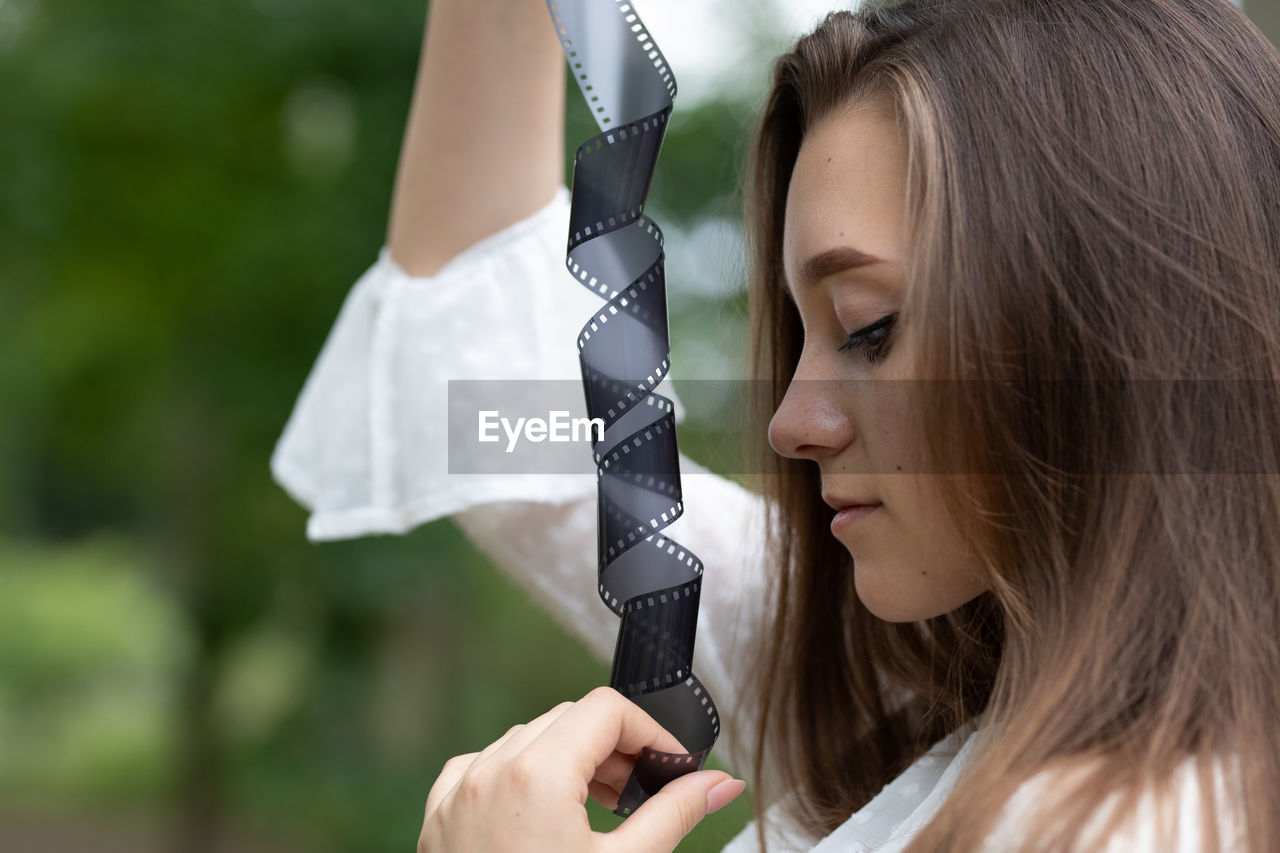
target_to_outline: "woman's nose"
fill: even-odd
[[[782,401],[771,420],[768,431],[769,443],[778,454],[791,458],[818,459],[824,456],[837,454],[854,439],[853,425],[848,415],[839,404],[840,380],[798,378],[792,380]]]

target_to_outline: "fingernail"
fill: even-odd
[[[707,791],[707,805],[706,814],[711,814],[726,805],[742,793],[746,786],[745,781],[731,778],[720,782]]]

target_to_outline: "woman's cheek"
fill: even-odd
[[[915,474],[923,472],[924,443],[915,417],[911,416],[910,382],[906,380],[882,380],[870,384],[876,387],[869,395],[866,441],[874,462],[874,474]]]

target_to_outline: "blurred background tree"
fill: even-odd
[[[355,4],[328,0],[227,0],[213,5],[166,0],[0,0],[0,406],[0,850],[212,850],[403,851],[413,846],[427,792],[447,757],[480,749],[509,728],[608,680],[608,668],[522,596],[447,520],[425,525],[411,534],[313,546],[303,538],[305,514],[269,479],[268,456],[343,298],[381,244],[425,12],[423,0]],[[668,233],[674,377],[729,375],[743,344],[736,181],[767,58],[782,46],[781,2],[739,8],[739,32],[758,77],[731,79],[717,91],[677,105],[649,205]],[[750,817],[744,797],[695,829],[681,850],[718,850]],[[680,444],[694,458],[713,459],[715,415],[691,401]],[[595,131],[575,90],[570,91],[570,146]],[[606,829],[618,820],[592,804],[592,823]]]

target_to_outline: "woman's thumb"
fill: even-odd
[[[687,774],[669,782],[647,800],[619,826],[606,835],[601,849],[610,853],[654,853],[658,851],[673,851],[679,843],[706,815],[731,801],[745,790],[745,783],[722,771],[705,770]]]

